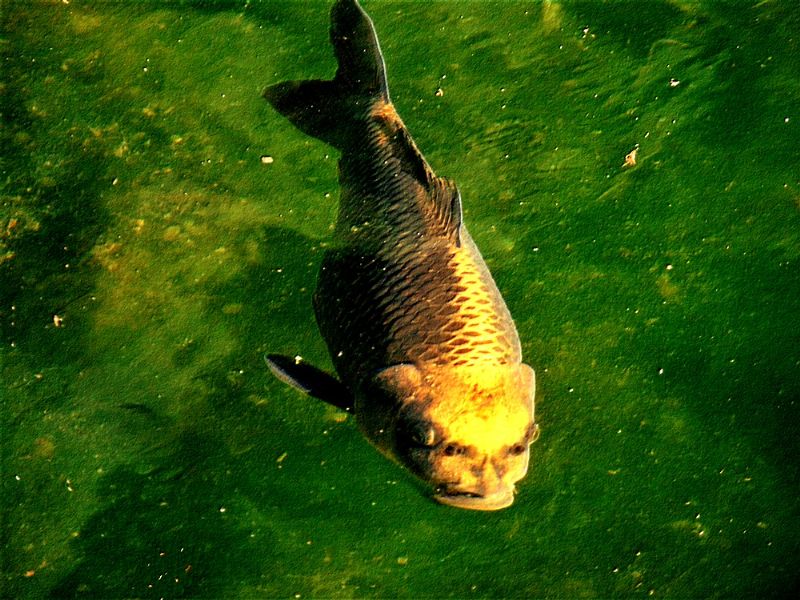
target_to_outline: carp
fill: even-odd
[[[535,371],[522,361],[520,342],[513,320],[485,263],[462,221],[462,200],[455,182],[436,175],[420,152],[390,99],[384,62],[373,24],[356,0],[337,0],[331,11],[330,36],[338,66],[333,79],[282,82],[268,87],[263,93],[268,102],[300,130],[336,148],[341,154],[338,165],[341,191],[334,241],[324,254],[312,303],[319,329],[327,345],[338,378],[300,360],[270,353],[266,360],[275,376],[312,396],[354,413],[358,426],[373,445],[429,485],[437,502],[466,509],[497,510],[513,504],[516,483],[527,474],[531,444],[540,432],[534,417]]]

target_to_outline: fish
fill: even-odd
[[[534,415],[535,373],[522,359],[520,341],[513,319],[479,251],[463,223],[461,194],[454,181],[436,175],[414,142],[390,98],[384,60],[372,20],[356,0],[337,0],[331,10],[330,38],[338,65],[333,78],[281,82],[268,86],[262,94],[271,105],[301,131],[338,149],[339,205],[333,240],[322,257],[313,303],[318,328],[328,348],[336,376],[295,357],[269,353],[265,358],[275,377],[307,394],[353,414],[360,431],[379,451],[415,475],[438,503],[464,509],[497,511],[513,504],[517,484],[528,472],[531,444],[540,434]]]

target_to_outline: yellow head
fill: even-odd
[[[356,412],[361,426],[368,438],[386,454],[398,461],[435,488],[435,500],[448,505],[477,510],[496,510],[512,505],[516,483],[526,475],[529,459],[529,445],[538,435],[538,428],[534,420],[534,371],[525,364],[472,363],[460,367],[399,365],[381,371],[368,388],[370,393],[357,401]]]

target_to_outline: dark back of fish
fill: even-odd
[[[483,261],[461,221],[461,199],[455,184],[433,173],[390,102],[383,60],[371,23],[356,2],[340,0],[333,8],[331,36],[339,66],[334,80],[281,83],[266,90],[265,97],[302,130],[338,148],[342,153],[339,163],[341,194],[334,244],[324,257],[314,303],[318,324],[343,382],[354,391],[362,379],[382,367],[402,363],[431,363],[466,364],[472,361],[520,362],[519,341],[511,317]]]

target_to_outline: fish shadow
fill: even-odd
[[[72,544],[83,558],[50,592],[50,597],[181,597],[186,596],[223,597],[226,583],[230,578],[243,579],[250,573],[257,573],[265,554],[275,543],[262,532],[256,537],[228,512],[235,513],[236,500],[231,495],[223,465],[231,466],[233,459],[213,437],[194,433],[180,434],[176,445],[160,465],[146,472],[139,472],[128,466],[119,468],[102,477],[97,488],[98,499],[104,507],[88,519]]]
[[[309,424],[300,418],[316,402],[302,397],[287,404],[286,397],[292,393],[270,375],[262,357],[267,349],[288,350],[318,338],[310,301],[318,266],[306,250],[316,242],[286,228],[266,227],[260,231],[263,255],[224,283],[210,290],[204,311],[208,320],[217,320],[234,333],[235,344],[211,360],[203,347],[179,346],[170,357],[176,369],[206,362],[195,378],[204,396],[200,401],[190,399],[202,412],[187,418],[165,408],[156,401],[118,405],[116,414],[131,442],[142,450],[124,464],[99,477],[96,490],[99,509],[88,517],[71,543],[79,561],[49,592],[51,597],[223,597],[231,581],[251,581],[255,585],[281,535],[282,522],[324,510],[323,481],[299,481],[314,475],[303,472],[302,465],[324,463],[327,447],[308,439]],[[298,467],[278,469],[281,454],[303,457]],[[256,507],[260,527],[243,518],[241,506]],[[340,437],[358,440],[345,426],[324,441],[336,445]],[[321,338],[316,341],[316,353],[325,353]]]

